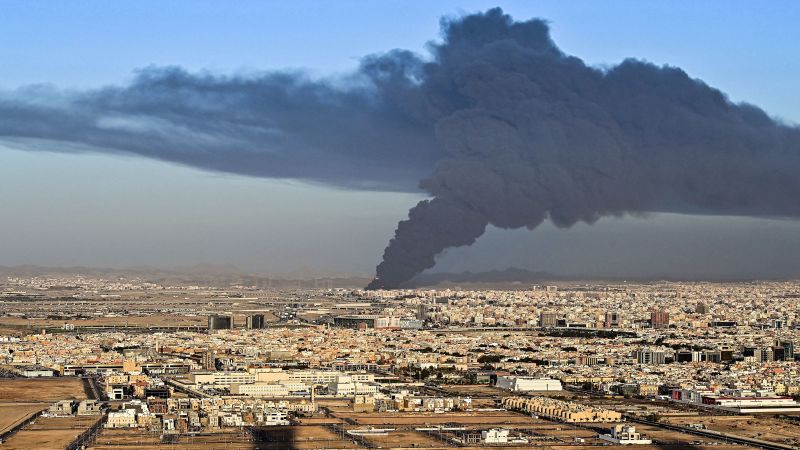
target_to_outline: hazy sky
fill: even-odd
[[[0,1],[0,91],[38,83],[78,89],[126,83],[138,67],[172,65],[218,73],[250,72],[290,67],[310,69],[319,74],[348,71],[365,55],[400,47],[424,53],[425,43],[438,37],[438,17],[499,6],[519,20],[538,16],[550,20],[553,38],[563,50],[595,65],[612,64],[631,56],[678,66],[727,93],[735,101],[746,100],[789,122],[800,123],[800,4],[793,2],[562,2],[403,1],[235,2],[236,8],[216,2],[46,2]],[[228,263],[252,270],[282,272],[305,266],[331,271],[371,273],[398,222],[421,197],[417,195],[347,191],[299,183],[220,175],[144,159],[92,154],[30,153],[0,147],[0,264],[123,266],[142,265],[169,266],[201,262]],[[452,250],[443,256],[436,270],[501,269],[511,265],[561,273],[643,276],[788,276],[800,274],[800,224],[791,221],[663,215],[641,218],[605,219],[593,226],[581,225],[567,231],[545,225],[534,231],[491,231],[472,248]]]

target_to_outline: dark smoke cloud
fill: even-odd
[[[370,287],[395,287],[435,264],[435,257],[447,248],[472,244],[490,224],[502,228],[535,228],[546,219],[563,228],[579,222],[592,223],[603,216],[665,211],[688,213],[800,217],[800,129],[777,122],[755,106],[731,103],[724,94],[676,69],[630,59],[609,69],[594,68],[563,52],[551,41],[547,24],[540,20],[516,22],[497,8],[483,13],[442,21],[442,42],[431,45],[427,58],[398,50],[364,59],[358,70],[348,77],[320,80],[295,72],[226,77],[188,73],[178,68],[153,68],[142,70],[130,85],[76,93],[30,88],[0,95],[0,139],[26,149],[69,151],[77,149],[135,154],[212,170],[267,177],[292,178],[358,189],[412,191],[421,188],[432,196],[418,204],[398,226]]]
[[[141,69],[131,84],[125,87],[109,87],[89,92],[60,92],[49,88],[33,87],[0,95],[0,139],[24,149],[65,151],[88,150],[134,154],[206,169],[261,177],[292,178],[358,189],[417,191],[419,179],[430,174],[432,167],[441,155],[430,119],[424,112],[416,79],[421,66],[419,58],[408,52],[394,51],[384,55],[365,58],[356,73],[343,78],[315,80],[300,72],[269,73],[246,76],[216,76],[208,74],[191,74],[177,67]]]
[[[799,217],[800,213],[800,129],[777,123],[755,106],[731,103],[722,93],[689,76],[679,69],[630,60],[608,70],[595,69],[560,51],[550,39],[547,25],[541,21],[515,22],[497,9],[444,23],[444,43],[433,48],[436,61],[427,68],[426,97],[437,99],[447,112],[436,121],[436,132],[447,156],[432,176],[421,182],[424,189],[435,197],[412,208],[408,220],[401,222],[369,287],[395,287],[435,264],[434,257],[449,247],[472,244],[490,224],[502,228],[534,228],[547,219],[562,228],[581,222],[593,223],[602,216],[661,211],[758,216]]]

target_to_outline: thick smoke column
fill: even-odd
[[[723,94],[677,69],[629,60],[606,71],[589,67],[576,58],[565,55],[551,41],[546,24],[539,20],[517,23],[497,9],[444,24],[444,43],[434,48],[435,62],[428,67],[427,97],[436,99],[446,112],[436,123],[437,136],[448,156],[422,185],[435,199],[421,202],[399,226],[369,288],[396,287],[434,264],[434,257],[448,247],[473,244],[489,224],[502,228],[534,228],[547,218],[560,227],[569,227],[580,221],[591,223],[603,216],[655,211],[758,216],[800,216],[800,130],[777,123],[755,106],[731,104]]]
[[[483,13],[442,21],[442,42],[431,45],[427,58],[400,49],[363,59],[359,69],[347,77],[314,79],[299,71],[231,76],[189,73],[179,68],[142,69],[130,85],[83,92],[64,92],[36,86],[0,94],[0,143],[28,150],[113,152],[139,155],[206,169],[254,176],[297,179],[355,189],[428,192],[430,198],[419,203],[398,226],[370,287],[396,287],[435,264],[435,256],[448,248],[472,244],[491,225],[502,228],[534,228],[547,219],[564,228],[581,221],[591,223],[604,216],[666,211],[686,213],[800,217],[800,129],[776,122],[755,106],[731,103],[724,94],[676,69],[630,59],[608,69],[593,68],[562,52],[550,39],[548,25],[540,20],[516,22],[497,8]]]

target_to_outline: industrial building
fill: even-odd
[[[232,329],[234,325],[234,321],[232,316],[228,315],[212,315],[208,317],[208,329],[211,330]]]
[[[265,322],[265,318],[264,314],[255,314],[247,316],[246,321],[246,329],[260,329],[264,328]]]
[[[497,379],[496,386],[501,389],[509,390],[515,392],[549,391],[562,391],[562,386],[560,380],[536,378],[519,376],[498,376]]]

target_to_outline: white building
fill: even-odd
[[[314,385],[326,385],[336,381],[336,378],[345,374],[345,372],[328,370],[309,370],[287,371],[272,369],[255,369],[251,371],[256,377],[255,381],[260,382],[292,382],[303,383],[309,386]],[[374,382],[374,374],[368,373],[354,373],[350,374],[354,381],[365,383]]]
[[[267,408],[263,414],[258,414],[258,421],[263,424],[268,426],[281,425],[290,425],[287,413],[274,408]]]
[[[109,412],[106,424],[105,425],[106,428],[133,428],[137,426],[135,410],[130,409],[125,409],[125,410],[113,412]]]
[[[251,384],[232,384],[230,387],[230,393],[234,395],[245,395],[253,397],[284,397],[290,395],[289,386],[279,383],[253,383]]]
[[[250,384],[256,382],[256,374],[245,372],[194,372],[189,374],[189,380],[197,386],[228,387],[233,384]]]
[[[329,392],[334,395],[339,396],[365,395],[377,393],[379,388],[375,385],[358,381],[355,377],[348,375],[341,375],[328,385]]]
[[[652,440],[644,438],[640,433],[636,432],[635,426],[624,424],[617,424],[612,427],[609,434],[603,434],[599,435],[600,439],[613,443],[623,445],[644,445],[651,444]]]
[[[34,366],[32,367],[27,367],[23,368],[20,372],[22,376],[29,378],[52,377],[54,374],[53,370],[45,367],[40,367]]]
[[[545,391],[562,391],[562,386],[560,380],[515,376],[499,376],[495,385],[499,388],[516,392]]]
[[[494,428],[486,431],[482,431],[481,434],[482,441],[487,444],[503,444],[508,443],[509,430],[505,429],[500,429]]]

